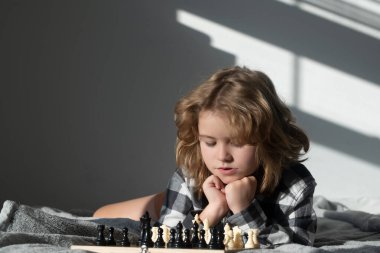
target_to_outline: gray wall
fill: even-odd
[[[92,209],[111,202],[119,201],[163,190],[175,167],[175,128],[173,122],[173,110],[176,100],[218,68],[233,65],[235,61],[234,56],[211,47],[209,38],[176,22],[176,9],[182,9],[200,15],[240,31],[376,83],[380,83],[378,72],[380,57],[372,52],[380,52],[379,41],[275,1],[101,1],[68,0],[62,1],[39,0],[0,0],[0,202],[9,199],[32,205],[47,205],[65,209],[83,208]],[[368,137],[295,110],[300,122],[308,131],[315,141],[380,166],[378,153],[379,139]],[[360,145],[346,145],[352,141]]]

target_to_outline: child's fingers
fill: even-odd
[[[204,186],[216,188],[216,189],[220,190],[224,189],[224,185],[222,181],[217,177],[214,175],[209,176],[206,180],[205,179]]]
[[[224,189],[224,183],[216,176],[213,177],[215,186],[218,190],[220,190]]]

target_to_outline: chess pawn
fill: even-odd
[[[121,242],[120,245],[124,247],[128,247],[130,246],[130,242],[128,236],[128,228],[126,227],[124,227],[122,231],[123,231],[123,237]]]
[[[156,248],[165,248],[165,244],[166,244],[163,238],[163,230],[164,232],[163,228],[159,227],[158,229],[158,233],[157,238],[155,241],[154,246]]]
[[[248,237],[247,241],[245,245],[245,248],[252,248],[256,249],[260,248],[260,245],[258,241],[258,229],[249,229],[248,233]]]
[[[105,225],[98,225],[97,227],[98,235],[96,241],[96,245],[99,246],[104,246],[106,245],[106,241],[104,235],[104,233]]]
[[[107,241],[107,246],[115,246],[116,244],[114,237],[114,229],[115,228],[111,227],[109,229],[109,235]]]
[[[244,248],[248,249],[250,248],[254,248],[254,244],[252,239],[253,231],[250,229],[247,233],[247,238],[246,242],[244,246]],[[245,233],[244,235],[246,235]]]

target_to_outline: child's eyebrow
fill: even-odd
[[[207,138],[214,139],[216,138],[211,136],[205,135],[199,135],[199,138]]]

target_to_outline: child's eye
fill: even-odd
[[[237,147],[241,147],[245,145],[245,143],[244,145],[241,141],[235,140],[237,141],[232,141],[229,143],[233,146]]]
[[[205,142],[206,146],[211,147],[213,147],[217,144],[214,142]]]

